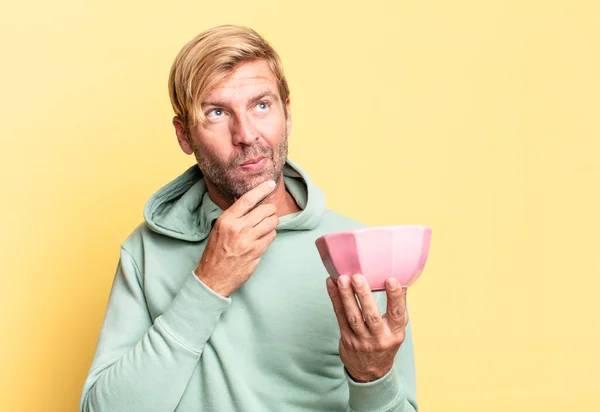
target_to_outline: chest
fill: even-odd
[[[299,345],[317,345],[324,340],[330,340],[324,344],[337,344],[339,331],[325,285],[327,274],[316,249],[312,237],[282,233],[265,251],[257,268],[245,284],[231,295],[232,303],[223,314],[215,331],[216,339],[222,332],[246,341],[261,336],[265,344],[284,345],[294,342]],[[177,243],[162,245],[155,250],[147,251],[144,263],[144,290],[150,315],[153,320],[166,310],[196,266],[206,246],[206,241],[197,243]]]

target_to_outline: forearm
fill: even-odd
[[[104,370],[97,368],[88,378],[81,406],[81,412],[138,411],[151,411],[162,412],[173,411],[178,403],[200,357],[200,353],[178,341],[158,320],[140,342],[128,351],[117,361]]]
[[[117,286],[108,308],[97,350],[81,399],[81,412],[136,411],[170,412],[175,409],[197,364],[203,349],[222,313],[229,304],[230,300],[217,295],[191,274],[169,307],[140,336],[119,323],[123,317],[130,316],[130,324],[137,324],[126,295],[120,295],[121,286]],[[122,336],[128,332],[132,336]]]

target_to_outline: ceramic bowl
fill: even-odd
[[[315,243],[321,258],[328,273],[335,281],[341,275],[363,274],[373,291],[385,290],[385,281],[391,277],[395,277],[403,287],[408,287],[414,283],[422,273],[428,256],[432,231],[428,226],[408,225],[399,226],[385,226],[365,228],[328,234],[318,238]]]

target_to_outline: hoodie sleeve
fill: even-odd
[[[359,383],[355,381],[345,372],[349,387],[349,407],[346,412],[419,412],[416,397],[416,380],[414,354],[410,320],[407,326],[405,339],[396,356],[394,365],[386,375],[375,381],[366,383]],[[380,293],[377,300],[381,313],[385,313],[387,306],[387,298],[385,293]]]
[[[137,411],[172,412],[176,407],[198,362],[203,349],[221,315],[232,301],[213,292],[191,273],[168,308],[152,322],[145,300],[140,273],[133,259],[125,250],[121,248],[121,256],[112,287],[106,312],[93,361],[81,395],[80,412]]]

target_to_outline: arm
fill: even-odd
[[[95,356],[82,393],[80,408],[81,412],[133,411],[156,412],[171,412],[176,408],[199,360],[203,349],[221,315],[232,301],[227,296],[246,282],[257,266],[263,253],[275,237],[278,220],[274,204],[256,205],[271,193],[276,185],[274,181],[267,181],[248,192],[218,218],[209,237],[195,274],[190,274],[168,308],[152,322],[145,300],[141,273],[130,255],[123,249],[111,293]]]
[[[140,273],[133,260],[123,248],[112,288],[94,359],[82,392],[80,407],[81,412],[130,411],[161,412],[174,411],[199,360],[202,351],[222,313],[230,303],[230,299],[218,295],[204,285],[191,273],[170,305],[163,314],[152,322],[146,305]]]

